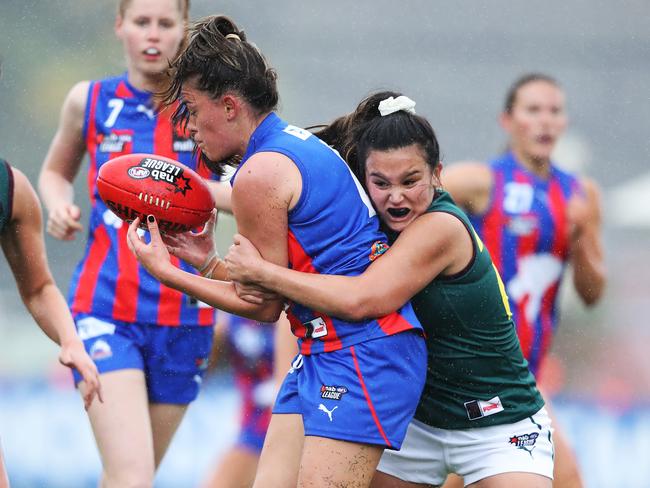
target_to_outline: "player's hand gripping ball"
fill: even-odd
[[[100,196],[109,209],[126,222],[132,222],[137,217],[141,218],[140,228],[147,229],[146,217],[149,213],[156,217],[161,232],[172,234],[182,233],[201,226],[208,220],[215,205],[213,197],[206,182],[194,171],[181,163],[169,158],[151,154],[130,154],[117,157],[103,164],[98,171],[97,188]]]

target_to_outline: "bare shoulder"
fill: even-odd
[[[428,249],[432,252],[447,252],[457,243],[468,236],[466,228],[458,218],[446,212],[430,212],[422,215],[415,219],[400,235],[397,242],[401,241],[404,245],[420,247],[420,251]]]
[[[594,179],[587,177],[581,177],[579,180],[588,198],[591,199],[600,200],[601,196],[601,190],[600,186]]]
[[[443,186],[451,195],[458,204],[472,213],[482,213],[488,206],[493,184],[493,176],[491,168],[485,163],[477,161],[459,161],[443,168],[441,177]]]
[[[442,176],[442,181],[444,186],[452,185],[455,186],[459,185],[477,188],[489,188],[492,183],[493,176],[489,165],[480,161],[469,160],[465,161],[460,161],[452,163],[443,167]]]
[[[77,83],[71,88],[66,97],[65,101],[65,105],[70,107],[70,108],[81,112],[85,111],[90,85],[90,81],[85,80]]]
[[[14,184],[13,201],[12,222],[21,223],[28,221],[36,221],[40,224],[40,216],[41,214],[40,203],[33,187],[24,173],[18,169],[12,166],[11,169],[13,174]],[[38,215],[38,219],[35,218]]]
[[[243,200],[250,200],[251,195],[256,195],[256,199],[262,200],[267,199],[267,205],[280,206],[289,208],[300,192],[301,178],[299,170],[290,158],[282,154],[274,152],[259,152],[250,157],[238,172],[232,190],[233,207]]]

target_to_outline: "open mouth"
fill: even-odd
[[[542,135],[537,137],[537,141],[542,144],[551,144],[554,142],[554,138],[552,136],[548,135]]]
[[[387,209],[388,214],[392,217],[395,218],[402,218],[406,216],[410,213],[411,210],[409,208],[405,208],[401,207],[403,208],[391,208]]]
[[[152,56],[150,57],[160,56],[161,52],[160,50],[154,47],[149,47],[142,53],[146,55],[147,56]]]

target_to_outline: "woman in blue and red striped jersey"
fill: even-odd
[[[606,284],[600,226],[601,217],[599,193],[595,184],[560,169],[551,159],[551,153],[566,127],[565,96],[557,81],[547,75],[534,73],[517,79],[507,94],[500,123],[509,136],[508,151],[486,164],[471,162],[450,165],[443,173],[443,183],[457,203],[466,209],[474,227],[484,241],[503,279],[509,296],[521,346],[533,373],[536,377],[550,347],[557,328],[559,289],[567,264],[572,263],[574,287],[584,303],[590,305],[598,301]],[[582,486],[574,457],[554,422],[556,453],[554,486]]]
[[[119,155],[131,153],[155,153],[175,159],[208,176],[208,169],[197,165],[193,152],[194,145],[187,133],[171,122],[172,109],[160,110],[152,96],[164,86],[168,63],[177,53],[184,39],[189,6],[187,0],[120,0],[115,30],[124,47],[127,71],[120,75],[94,81],[82,81],[72,88],[63,104],[59,127],[44,162],[39,181],[39,189],[49,213],[46,230],[57,239],[71,240],[82,230],[80,210],[75,203],[72,184],[79,171],[85,153],[89,155],[88,190],[91,204],[86,251],[74,273],[69,293],[69,305],[74,315],[79,333],[102,375],[107,403],[90,406],[89,415],[103,463],[102,486],[151,486],[155,472],[190,402],[196,398],[211,345],[214,310],[181,293],[163,286],[140,266],[126,246],[127,226],[109,210],[99,198],[95,181],[98,170],[105,162]],[[195,272],[188,264],[174,261],[189,272]]]

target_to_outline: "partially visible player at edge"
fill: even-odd
[[[23,173],[12,167],[5,161],[0,158],[0,244],[16,281],[23,302],[34,319],[48,337],[60,345],[59,360],[64,365],[78,370],[86,386],[83,395],[85,409],[90,408],[96,395],[103,402],[98,371],[95,365],[86,352],[82,343],[75,330],[74,323],[61,292],[57,287],[51,274],[47,260],[42,231],[42,215],[39,201],[33,188]],[[7,488],[9,484],[0,449],[0,488]]]
[[[232,207],[239,231],[253,242],[266,258],[280,266],[326,273],[358,274],[386,250],[386,236],[380,232],[378,218],[359,182],[355,179],[344,161],[326,144],[307,131],[284,122],[275,112],[279,98],[275,73],[256,46],[248,42],[243,32],[227,17],[217,16],[204,18],[192,29],[188,45],[172,66],[174,74],[167,98],[181,100],[181,112],[194,139],[219,172],[222,162],[242,158],[233,179]],[[275,404],[255,480],[256,488],[276,486],[326,486],[367,487],[384,448],[399,449],[422,389],[426,367],[426,354],[421,327],[409,303],[383,317],[352,323],[296,303],[290,303],[288,314],[301,351],[287,374]],[[199,278],[175,267],[158,232],[155,218],[148,216],[151,243],[142,242],[136,231],[139,220],[135,219],[128,233],[129,245],[140,262],[161,281],[228,312],[267,322],[276,321],[285,304],[279,297],[259,306],[239,299],[233,283],[224,281],[223,263],[216,258],[204,274],[212,279]],[[173,252],[187,258],[193,247],[189,244]],[[399,395],[388,393],[400,381]]]
[[[533,374],[537,375],[552,343],[558,320],[557,306],[559,286],[568,263],[572,265],[574,286],[584,303],[591,306],[602,297],[606,279],[601,238],[601,207],[598,187],[593,181],[579,178],[558,168],[551,158],[552,151],[566,127],[565,95],[556,80],[544,74],[532,73],[517,79],[508,91],[500,121],[502,127],[509,137],[508,151],[486,164],[477,162],[465,162],[451,165],[442,172],[443,183],[458,204],[466,209],[474,226],[488,248],[505,284],[511,303],[520,342]],[[554,487],[582,487],[576,460],[554,419],[556,455]]]
[[[80,210],[75,203],[73,185],[85,153],[89,155],[88,190],[92,208],[88,224],[88,239],[85,253],[73,276],[68,300],[80,335],[100,371],[107,401],[90,407],[89,415],[102,463],[101,487],[152,486],[155,473],[189,405],[197,396],[211,346],[214,310],[181,293],[163,286],[136,262],[126,245],[127,226],[108,209],[98,196],[95,179],[100,166],[115,156],[132,153],[154,153],[180,161],[206,176],[210,174],[206,167],[197,166],[192,139],[171,121],[173,108],[159,109],[152,96],[165,85],[167,64],[178,52],[185,37],[189,0],[119,0],[114,32],[123,44],[127,70],[124,74],[99,80],[79,82],[71,89],[62,107],[59,125],[44,161],[39,181],[39,189],[49,213],[46,230],[57,239],[71,240],[82,230]],[[176,264],[191,273],[196,273],[192,267],[174,258]],[[213,230],[214,218],[206,226],[207,233]],[[87,387],[83,381],[78,385],[83,393]]]

